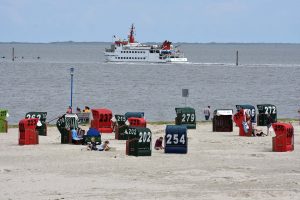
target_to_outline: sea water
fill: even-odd
[[[190,106],[196,109],[197,120],[204,119],[203,108],[210,105],[212,110],[225,108],[235,110],[235,104],[250,104],[254,105],[268,103],[276,105],[279,118],[296,118],[298,115],[300,91],[300,44],[179,44],[189,62],[185,64],[124,63],[105,63],[103,51],[110,43],[62,43],[40,44],[11,44],[1,43],[0,48],[0,72],[1,76],[0,89],[0,108],[9,109],[9,122],[16,124],[28,111],[48,111],[48,121],[64,113],[70,104],[71,88],[70,68],[75,67],[74,77],[73,108],[78,107],[82,108],[86,105],[92,108],[110,108],[114,114],[122,114],[128,111],[144,111],[146,119],[150,121],[172,121],[175,117],[175,107]],[[189,97],[182,98],[182,89],[189,89]],[[239,51],[239,65],[236,67],[236,51]],[[14,46],[16,61],[12,61],[12,50]]]

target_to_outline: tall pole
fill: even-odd
[[[239,60],[238,55],[238,51],[236,51],[236,65],[237,67],[239,63],[237,62],[239,62],[238,58]]]
[[[12,49],[12,61],[14,61],[14,56],[15,58],[14,51],[14,46]]]
[[[74,113],[72,112],[73,110],[73,104],[72,106],[73,100],[73,82],[74,68],[72,68],[74,67],[70,68],[71,82],[71,96],[70,103],[71,109],[71,113]]]

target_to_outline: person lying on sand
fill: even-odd
[[[255,136],[253,137],[258,136],[266,136],[265,132],[264,134],[263,132],[260,128],[259,130],[255,124],[252,124],[252,136]]]
[[[109,142],[107,139],[105,142],[100,145],[99,144],[98,150],[101,151],[109,151],[110,149],[109,145],[108,147]]]

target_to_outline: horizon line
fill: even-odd
[[[300,44],[300,42],[171,42],[176,44],[178,43],[189,44]],[[0,41],[0,44],[47,44],[66,43],[113,43],[110,41],[75,41],[69,40],[71,41],[61,41],[43,42],[26,42],[22,41],[22,42],[17,41],[13,41],[7,42]],[[156,42],[152,41],[150,42],[144,42],[145,44],[150,43],[163,43],[161,42]]]

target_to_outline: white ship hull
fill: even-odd
[[[165,50],[155,49],[151,49],[151,46],[132,46],[128,45],[124,46],[118,46],[112,45],[112,48],[107,50],[104,53],[106,62],[141,62],[162,63],[182,63],[187,62],[187,58],[184,57],[183,54],[173,53],[175,54],[164,54]]]
[[[135,41],[134,36],[134,26],[132,25],[129,36],[128,37],[128,41],[122,40],[117,40],[112,44],[110,48],[105,50],[104,54],[106,62],[140,62],[163,63],[182,63],[187,62],[187,58],[185,58],[183,54],[177,49],[173,47],[172,43],[166,40],[161,46],[155,45],[144,45]]]

